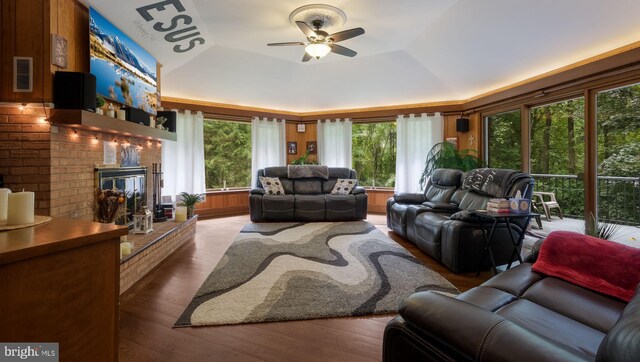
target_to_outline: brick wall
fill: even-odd
[[[129,137],[117,136],[100,132],[81,130],[74,132],[73,128],[52,126],[45,120],[51,110],[40,108],[28,107],[21,111],[15,106],[0,107],[0,174],[4,176],[4,186],[15,191],[22,190],[35,192],[36,203],[35,208],[36,214],[92,220],[93,216],[92,208],[95,177],[94,171],[95,165],[103,163],[103,141],[111,142],[116,138],[121,144],[126,140],[132,144],[141,146],[141,165],[148,168],[147,182],[148,198],[148,205],[152,205],[152,189],[151,164],[161,161],[161,149],[159,142]],[[119,146],[117,156],[120,163]]]
[[[16,106],[0,107],[0,174],[4,176],[4,188],[10,188],[14,191],[35,191],[35,212],[40,215],[50,215],[50,192],[51,178],[50,173],[51,167],[50,152],[50,126],[46,119],[45,110],[41,108],[26,108],[21,111]]]
[[[92,220],[93,216],[92,212],[93,194],[95,187],[95,166],[103,163],[104,142],[112,142],[115,138],[118,142],[117,151],[117,163],[121,161],[119,149],[121,144],[126,140],[132,144],[140,146],[141,166],[148,167],[147,182],[147,204],[152,205],[152,189],[151,164],[161,160],[161,149],[157,141],[149,142],[142,139],[118,136],[93,131],[77,130],[77,135],[75,129],[52,126],[51,133],[51,216],[65,217]]]

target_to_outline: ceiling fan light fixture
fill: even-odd
[[[331,50],[331,49],[327,44],[321,43],[314,43],[310,44],[305,47],[305,51],[311,56],[317,59],[319,59],[327,55]]]

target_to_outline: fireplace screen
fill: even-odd
[[[115,189],[123,192],[126,196],[126,201],[119,216],[116,219],[116,225],[126,225],[133,228],[133,215],[143,207],[147,205],[146,181],[147,167],[122,167],[120,168],[96,168],[96,187],[102,189]]]

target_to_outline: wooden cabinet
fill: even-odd
[[[127,228],[113,225],[101,224],[87,221],[55,218],[48,223],[34,227],[0,232],[0,342],[58,342],[60,361],[113,361],[118,359],[119,301],[119,237],[128,233]]]

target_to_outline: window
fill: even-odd
[[[584,97],[532,108],[530,110],[531,119],[530,134],[530,157],[531,173],[536,181],[535,191],[553,192],[565,215],[582,218],[584,214],[584,186],[583,177],[585,149],[584,136]]]
[[[521,117],[519,109],[514,111],[506,112],[485,117],[487,133],[486,151],[488,167],[514,169],[518,170],[522,169],[521,154]]]
[[[597,94],[597,155],[598,159],[597,206],[598,220],[620,224],[640,225],[640,183],[638,177],[640,173],[640,83],[630,86],[604,91]]]
[[[358,176],[359,184],[364,186],[391,187],[395,187],[396,149],[396,126],[395,122],[383,122],[379,123],[355,123],[352,128],[352,147],[353,167],[356,171]]]
[[[226,181],[226,188],[239,187],[249,187],[251,182],[251,155],[252,151],[251,134],[251,124],[238,122],[214,120],[204,119],[204,138],[206,185],[207,189],[221,188],[225,186]]]

